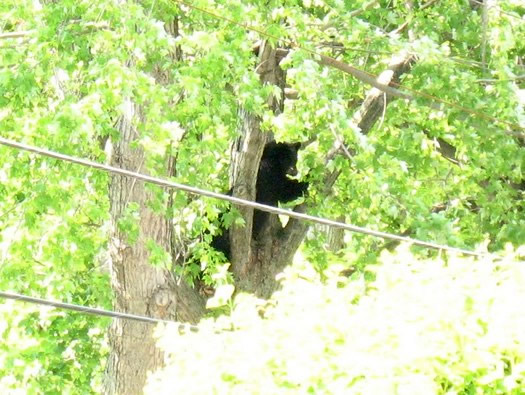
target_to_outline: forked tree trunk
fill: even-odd
[[[232,245],[232,267],[237,281],[236,288],[255,293],[261,297],[269,297],[278,285],[275,277],[290,262],[305,236],[309,226],[305,221],[290,219],[283,228],[277,215],[272,214],[255,241],[251,236],[252,232],[253,209],[246,207],[239,208],[245,222],[245,226],[234,226],[231,231]],[[241,136],[234,146],[232,161],[233,195],[254,201],[257,171],[264,146],[271,136],[261,131],[259,118],[241,109]],[[283,111],[285,74],[279,66],[280,59],[287,51],[274,50],[264,42],[260,48],[257,70],[263,84],[273,84],[280,87],[281,96],[270,98],[268,104],[276,115]],[[386,107],[393,98],[373,87],[368,93],[365,99],[354,115],[354,121],[363,134],[367,134],[383,113]],[[414,58],[411,54],[393,57],[388,69],[378,77],[378,81],[386,85],[399,81],[400,76],[411,68]],[[326,172],[324,188],[328,195],[339,174],[336,172]],[[336,141],[332,150],[326,159],[327,163],[342,152],[342,141]],[[308,205],[302,204],[293,209],[298,212],[306,212]],[[336,238],[343,239],[340,231]]]
[[[275,235],[270,229],[276,217],[272,215],[266,225],[260,233],[257,244],[252,238],[253,209],[248,207],[238,207],[245,222],[245,226],[233,226],[231,231],[232,253],[232,267],[236,280],[236,288],[256,293],[262,296],[268,296],[272,290],[265,287],[266,278],[270,277],[266,263],[272,260]],[[271,139],[270,135],[261,130],[259,117],[241,108],[239,112],[241,120],[241,134],[234,146],[232,160],[232,174],[233,196],[255,201],[256,190],[255,189],[259,165],[265,144]],[[268,107],[276,114],[283,112],[284,98],[285,72],[279,67],[280,56],[271,46],[264,42],[259,47],[259,58],[257,68],[262,84],[271,84],[276,85],[281,93],[278,97],[270,97],[267,101]]]
[[[284,230],[277,215],[270,215],[255,241],[252,237],[253,209],[248,207],[238,207],[245,222],[245,226],[233,226],[231,231],[232,251],[232,268],[235,275],[237,289],[252,292],[262,297],[269,297],[277,287],[275,277],[290,261],[301,242],[307,229],[307,223],[290,220]],[[256,193],[255,188],[260,160],[266,143],[273,138],[270,134],[261,130],[259,117],[241,108],[239,112],[241,120],[241,135],[234,145],[232,160],[232,183],[234,196],[254,201]],[[280,93],[278,97],[269,97],[267,103],[269,108],[277,115],[283,112],[284,104],[284,91],[286,80],[286,74],[278,65],[286,52],[273,49],[266,41],[259,46],[258,61],[256,69],[260,76],[262,84],[271,84],[278,87]]]
[[[204,299],[183,281],[175,283],[170,270],[154,267],[150,264],[146,242],[151,239],[177,257],[172,241],[172,225],[165,213],[155,213],[148,208],[148,201],[153,198],[145,187],[143,182],[118,176],[112,176],[109,191],[111,205],[112,230],[110,243],[112,287],[115,295],[115,310],[164,319],[192,322],[197,322],[204,312]],[[251,236],[253,209],[240,207],[240,211],[246,222],[246,227],[232,227],[232,265],[237,289],[253,292],[267,298],[277,287],[275,277],[290,261],[303,239],[309,226],[306,222],[290,219],[284,229],[275,215],[271,216],[255,242]],[[111,351],[107,368],[105,392],[109,394],[141,394],[149,372],[161,367],[164,359],[153,338],[154,325],[115,319],[110,330]],[[259,118],[241,109],[242,134],[234,147],[232,161],[233,196],[254,200],[257,171],[264,146],[271,136],[261,131]],[[139,138],[132,122],[139,117],[140,110],[130,101],[126,114],[117,125],[121,136],[113,146],[112,165],[125,169],[146,173],[144,166],[144,152],[132,144]],[[260,48],[258,70],[262,82],[276,85],[284,92],[285,74],[278,66],[282,53],[264,44]],[[382,114],[384,94],[377,94],[369,101],[365,100],[356,120],[365,133]],[[139,236],[135,243],[129,243],[127,234],[119,229],[119,222],[123,217],[130,203],[138,204],[140,217],[139,222]],[[277,114],[283,110],[284,93],[278,97],[269,98],[268,105]],[[326,188],[330,189],[337,178],[337,173],[326,174]],[[390,81],[409,68],[398,67],[392,75]],[[303,213],[308,207],[304,203],[294,209]],[[333,155],[337,154],[339,148],[334,146]],[[168,167],[166,176],[171,175]]]

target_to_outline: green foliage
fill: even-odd
[[[78,393],[78,389],[82,388],[84,393],[101,393],[101,379],[105,364],[102,358],[109,351],[105,339],[105,328],[108,324],[107,319],[81,316],[43,308],[39,309],[32,306],[25,306],[17,302],[11,301],[0,305],[0,313],[3,318],[1,328],[2,339],[0,367],[1,371],[0,388],[3,393],[13,393],[22,389],[27,393]],[[81,303],[88,303],[83,301],[77,301]]]
[[[149,253],[149,258],[152,265],[166,269],[171,271],[172,265],[172,258],[169,253],[167,253],[163,247],[158,245],[154,240],[148,240],[146,243],[146,247]]]
[[[146,393],[184,392],[189,394],[214,393],[255,393],[398,394],[494,393],[521,394],[525,386],[525,324],[521,305],[515,301],[525,299],[525,265],[510,255],[503,259],[471,259],[455,257],[444,259],[417,259],[404,248],[393,254],[383,253],[380,265],[373,266],[375,281],[365,282],[362,275],[355,274],[352,279],[342,278],[332,272],[324,282],[307,265],[301,264],[286,271],[283,277],[283,289],[266,302],[247,295],[237,295],[231,315],[201,322],[198,333],[178,334],[177,330],[163,329],[160,344],[167,350],[166,366],[150,378]]]
[[[134,202],[131,202],[126,205],[123,214],[119,221],[118,226],[119,230],[125,234],[127,238],[128,243],[132,245],[136,243],[139,237],[140,231],[140,215],[139,211],[140,207],[138,203]],[[152,249],[150,247],[150,252]]]
[[[135,145],[146,152],[140,171],[215,191],[228,191],[229,147],[239,133],[239,107],[261,116],[263,128],[282,141],[313,141],[300,154],[299,171],[310,183],[308,201],[310,214],[343,219],[359,225],[467,248],[486,242],[492,251],[510,242],[519,247],[525,239],[523,186],[525,155],[521,142],[502,131],[511,123],[524,123],[523,66],[525,25],[520,0],[504,0],[489,9],[485,64],[481,64],[483,31],[481,12],[463,1],[414,2],[412,9],[400,1],[321,1],[201,1],[192,3],[235,21],[275,35],[270,41],[291,51],[280,63],[287,71],[287,85],[297,92],[297,100],[285,100],[283,113],[275,115],[268,109],[267,100],[276,87],[260,84],[253,47],[263,37],[230,22],[168,0],[127,1],[89,0],[40,1],[8,0],[0,1],[0,33],[27,32],[23,38],[0,38],[0,136],[103,162],[108,159],[101,146],[107,137],[118,142],[117,120],[132,111],[129,100],[140,106],[141,116],[134,119],[137,135]],[[0,288],[84,304],[110,306],[109,284],[99,261],[107,252],[109,222],[108,176],[101,172],[0,147]],[[14,389],[47,393],[88,393],[99,388],[104,357],[105,321],[5,303],[1,307],[0,390],[7,393]],[[238,218],[217,201],[174,192],[173,197],[156,186],[147,189],[154,196],[146,205],[174,222],[174,238],[189,248],[194,260],[174,269],[192,283],[198,280],[221,289],[210,305],[220,307],[227,303],[233,281],[222,256],[208,248],[213,234]],[[351,121],[368,88],[352,77],[317,63],[315,55],[292,46],[286,39],[374,74],[382,72],[393,55],[405,51],[418,54],[418,61],[402,80],[402,85],[469,108],[504,122],[487,121],[444,104],[442,112],[427,107],[428,97],[413,103],[394,100],[367,136]],[[352,261],[359,269],[376,260],[385,243],[367,237],[345,234],[345,248],[336,254],[327,250],[325,229],[313,228],[302,250],[320,272]],[[467,369],[452,361],[457,377],[442,371],[442,360],[427,359],[435,369],[431,382],[440,388],[475,391],[487,373],[477,366]],[[282,358],[266,359],[263,348],[261,380],[275,370],[275,385],[295,389],[307,370],[297,371]],[[132,244],[139,235],[140,211],[135,202],[127,202],[125,215],[117,224]],[[330,362],[341,367],[333,378],[334,386],[355,373],[355,387],[367,382],[341,357]],[[148,241],[152,264],[168,266],[172,258],[154,242]],[[343,140],[352,153],[326,163],[326,157],[336,140]],[[520,375],[521,355],[496,358],[493,366],[514,366]],[[327,170],[341,173],[332,190],[325,191],[323,178]],[[445,142],[453,146],[457,164],[450,163],[440,152]],[[512,384],[513,373],[487,381],[495,386]],[[178,17],[179,37],[168,34],[163,27]],[[368,320],[363,312],[351,311],[360,331]],[[242,379],[236,371],[222,377],[231,384]],[[312,388],[324,392],[320,381],[306,374]],[[314,282],[312,294],[331,292]],[[427,386],[430,368],[424,364],[423,383]],[[372,341],[384,341],[386,335],[379,329]],[[363,296],[352,285],[344,289],[357,297]],[[336,393],[322,370],[323,385]],[[335,305],[344,312],[359,305]],[[284,344],[296,341],[278,333]],[[338,348],[330,343],[328,350],[338,356]],[[298,280],[298,290],[311,290]],[[374,353],[369,360],[383,366]],[[331,341],[348,345],[346,338]]]

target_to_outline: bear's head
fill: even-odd
[[[297,153],[301,146],[301,143],[279,143],[272,141],[265,146],[261,161],[272,163],[272,167],[277,170],[279,174],[295,176],[297,173],[296,162],[297,164]]]

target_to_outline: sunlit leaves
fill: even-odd
[[[283,290],[266,303],[245,295],[236,297],[231,319],[224,317],[202,323],[199,332],[180,335],[168,330],[160,342],[167,350],[167,367],[152,377],[148,386],[148,392],[159,393],[168,388],[192,389],[189,393],[218,392],[256,392],[262,388],[269,393],[392,393],[401,389],[406,393],[440,394],[465,391],[518,393],[525,378],[525,322],[519,305],[513,301],[525,298],[525,273],[522,263],[508,258],[497,263],[489,259],[472,260],[449,257],[446,262],[440,259],[418,261],[403,248],[394,253],[381,256],[382,264],[373,268],[376,281],[367,284],[359,275],[350,281],[331,274],[323,284],[316,273],[304,266],[286,272]],[[171,378],[175,375],[180,379],[174,382]]]
[[[412,9],[403,2],[380,2],[365,10],[368,1],[201,1],[192,3],[232,20],[278,37],[269,42],[289,51],[279,64],[287,71],[287,86],[298,98],[284,101],[284,112],[276,116],[267,108],[268,96],[282,97],[274,85],[261,85],[255,50],[263,35],[170,0],[134,2],[91,0],[36,1],[8,0],[0,2],[0,32],[27,32],[23,38],[0,40],[0,136],[100,161],[108,159],[102,150],[106,137],[118,142],[116,126],[122,116],[132,117],[137,146],[145,151],[144,167],[134,170],[225,193],[229,188],[230,146],[239,133],[239,108],[261,116],[263,129],[281,141],[310,142],[299,154],[299,174],[309,181],[309,213],[351,221],[355,224],[471,248],[490,239],[489,247],[497,249],[507,242],[524,243],[523,188],[524,149],[513,137],[501,132],[509,126],[484,119],[444,104],[439,110],[426,108],[431,98],[423,97],[411,104],[397,99],[383,109],[380,119],[366,135],[357,130],[352,119],[369,88],[351,76],[318,64],[316,55],[296,47],[295,43],[375,74],[382,72],[393,54],[403,50],[418,54],[417,64],[401,78],[402,85],[513,123],[523,120],[522,70],[524,46],[523,8],[518,0],[500,2],[489,10],[486,65],[481,64],[482,14],[465,1],[414,2]],[[343,393],[347,385],[371,385],[363,392],[388,393],[393,382],[387,376],[372,382],[348,375],[367,364],[386,369],[391,360],[377,358],[374,351],[400,351],[408,368],[396,380],[397,388],[426,393],[437,383],[444,392],[459,386],[492,385],[512,387],[514,378],[501,375],[513,363],[518,376],[522,370],[521,349],[506,348],[504,358],[452,348],[442,347],[415,373],[408,361],[426,351],[411,347],[394,348],[396,341],[407,345],[406,335],[395,335],[384,328],[385,316],[395,313],[392,326],[407,329],[400,321],[412,298],[428,302],[429,308],[442,308],[426,298],[425,290],[448,283],[406,273],[400,263],[390,267],[406,275],[406,295],[387,287],[378,288],[398,306],[364,298],[373,307],[355,312],[352,300],[364,294],[359,286],[344,289],[352,295],[329,294],[308,283],[294,282],[298,297],[311,308],[313,317],[286,304],[287,295],[282,294],[285,313],[305,326],[290,336],[277,324],[263,323],[246,341],[259,366],[257,380],[275,379],[276,389]],[[0,147],[0,287],[82,303],[109,304],[108,286],[99,257],[106,255],[109,208],[107,196],[108,174]],[[103,356],[101,322],[80,316],[55,315],[6,304],[2,314],[4,340],[0,370],[7,393],[12,388],[48,392],[91,391],[90,380],[100,381]],[[187,282],[218,286],[214,305],[221,308],[231,297],[231,276],[224,258],[208,246],[212,236],[240,218],[224,204],[175,191],[169,216],[175,234],[191,251],[193,260],[175,269]],[[361,255],[360,268],[385,245],[380,241],[346,233],[346,249],[340,253],[326,252],[325,230],[312,229],[304,252],[318,269],[330,270],[330,266]],[[497,334],[489,341],[497,350],[507,331],[491,332],[491,319],[475,309],[489,305],[477,290],[468,296],[468,313],[480,320],[468,323],[478,330]],[[140,206],[129,201],[118,227],[132,244],[140,238]],[[438,337],[452,333],[460,340],[477,336],[451,322],[430,322],[418,306],[424,328]],[[157,187],[147,187],[152,196],[146,207],[164,214],[169,193]],[[233,372],[222,371],[220,379],[233,385],[251,377],[248,365],[238,364]],[[148,240],[151,262],[165,268],[171,264],[169,253]],[[340,350],[350,346],[346,334],[375,347],[360,349],[347,360]],[[273,330],[282,349],[273,353],[273,344],[254,344],[253,340]],[[335,141],[342,140],[349,151],[326,162],[327,155]],[[320,369],[310,369],[311,357],[333,353],[334,358]],[[326,171],[341,173],[329,192],[323,188]],[[343,322],[344,334],[336,328],[310,327],[311,322]],[[178,16],[178,37],[166,32],[164,23]],[[444,141],[454,147],[455,165],[443,157]],[[260,316],[254,307],[244,318],[250,323]],[[434,370],[439,365],[439,381],[420,372]],[[206,353],[214,344],[198,340]],[[458,277],[469,280],[471,265]],[[491,285],[491,275],[475,281]],[[140,116],[136,116],[131,101],[140,107]],[[168,175],[168,155],[175,159]],[[220,355],[234,359],[236,350]],[[478,368],[477,358],[491,368]],[[465,366],[455,359],[458,354],[465,358]],[[389,281],[403,281],[390,272]]]
[[[119,230],[125,234],[129,243],[132,244],[136,243],[140,233],[140,218],[139,207],[138,203],[134,202],[130,202],[126,207],[122,216],[118,224]]]

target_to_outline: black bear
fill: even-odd
[[[279,202],[284,203],[292,201],[303,195],[306,191],[308,187],[308,183],[295,180],[288,178],[288,175],[296,175],[296,171],[297,153],[300,147],[300,143],[279,143],[272,141],[265,145],[259,166],[256,184],[256,202],[273,206],[277,206]],[[228,230],[223,230],[221,234],[214,237],[212,241],[211,246],[217,250],[223,252],[228,259],[230,259],[230,249],[229,234]],[[256,239],[267,220],[270,214],[259,210],[254,210],[254,214],[252,232],[252,238]]]
[[[296,175],[297,171],[296,167],[297,157],[297,153],[300,147],[300,143],[278,143],[273,141],[265,145],[265,146],[259,167],[256,184],[256,202],[277,207],[278,202],[284,203],[292,201],[303,195],[306,191],[308,187],[308,183],[295,180],[288,178],[289,175]],[[252,238],[256,238],[259,234],[270,214],[256,209],[254,213]]]

